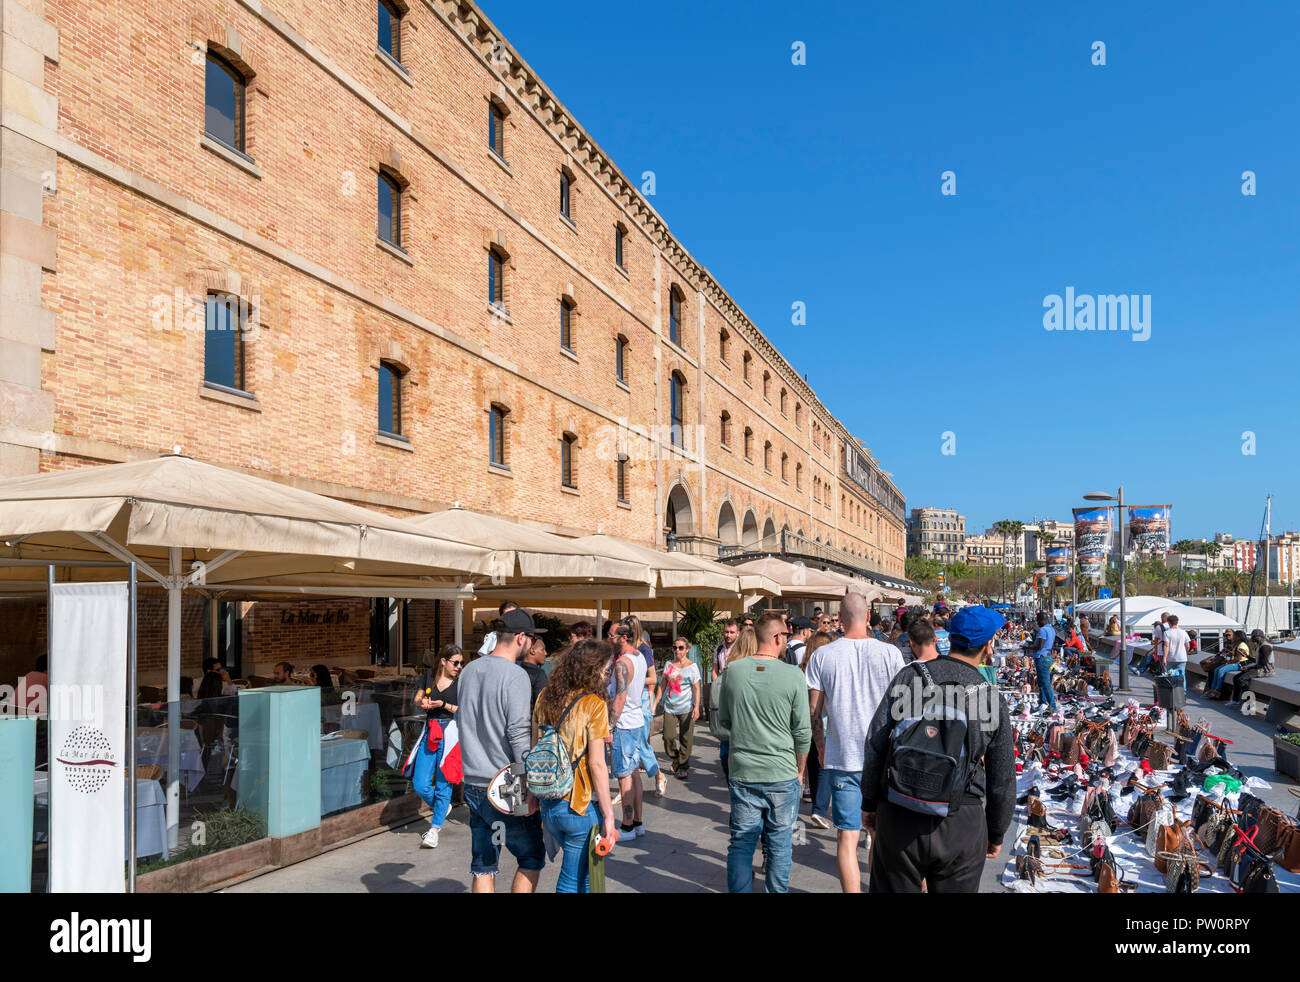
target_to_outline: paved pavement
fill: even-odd
[[[669,795],[657,800],[646,777],[645,819],[648,835],[619,845],[607,861],[608,892],[725,892],[728,806],[715,740],[703,727],[697,734],[692,776],[684,783],[670,778]],[[454,808],[436,850],[419,849],[419,836],[428,826],[423,820],[394,831],[383,833],[232,887],[228,892],[461,892],[469,890],[469,832],[465,807]],[[1187,714],[1193,722],[1203,714],[1211,724],[1211,732],[1234,741],[1228,757],[1248,775],[1257,775],[1272,786],[1260,796],[1286,813],[1295,814],[1297,800],[1285,791],[1295,783],[1274,772],[1272,765],[1271,726],[1260,717],[1252,720],[1189,691]],[[794,847],[790,892],[838,892],[834,832],[807,825],[808,805],[801,806],[804,832]],[[1005,864],[1005,856],[985,864],[981,892],[1006,892],[997,881]],[[1152,681],[1134,675],[1130,683],[1133,696],[1145,703],[1154,702]],[[509,853],[503,853],[497,891],[507,892],[515,867]],[[539,890],[553,892],[559,864],[548,864],[541,877]],[[756,855],[754,889],[761,892],[760,853]],[[861,848],[865,884],[866,850]]]

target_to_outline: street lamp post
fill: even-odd
[[[1085,500],[1096,501],[1115,501],[1120,535],[1120,628],[1119,691],[1126,694],[1129,690],[1128,683],[1128,654],[1125,640],[1127,627],[1126,618],[1126,533],[1124,519],[1124,488],[1120,485],[1117,496],[1099,492],[1091,493],[1084,495]]]

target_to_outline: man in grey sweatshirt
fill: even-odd
[[[490,653],[467,664],[459,676],[460,702],[456,717],[472,841],[471,873],[474,893],[494,893],[500,850],[496,829],[504,830],[504,844],[519,863],[512,885],[512,893],[533,893],[546,858],[537,801],[529,794],[531,810],[527,816],[503,815],[488,801],[486,790],[495,775],[510,763],[521,761],[531,746],[530,683],[527,673],[515,662],[545,630],[537,628],[530,613],[520,608],[506,611],[495,624],[495,645]]]

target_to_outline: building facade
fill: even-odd
[[[985,534],[983,535],[967,535],[965,539],[966,562],[973,566],[992,566],[999,567],[1004,565],[1006,550],[1003,536],[995,534]]]
[[[908,523],[908,555],[937,560],[945,564],[966,561],[965,536],[965,518],[952,509],[942,509],[927,507],[912,508]]]

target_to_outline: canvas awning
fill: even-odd
[[[772,556],[767,556],[736,565],[734,569],[741,572],[765,576],[779,585],[782,596],[791,599],[841,599],[850,589],[849,579],[796,563],[791,563]]]

